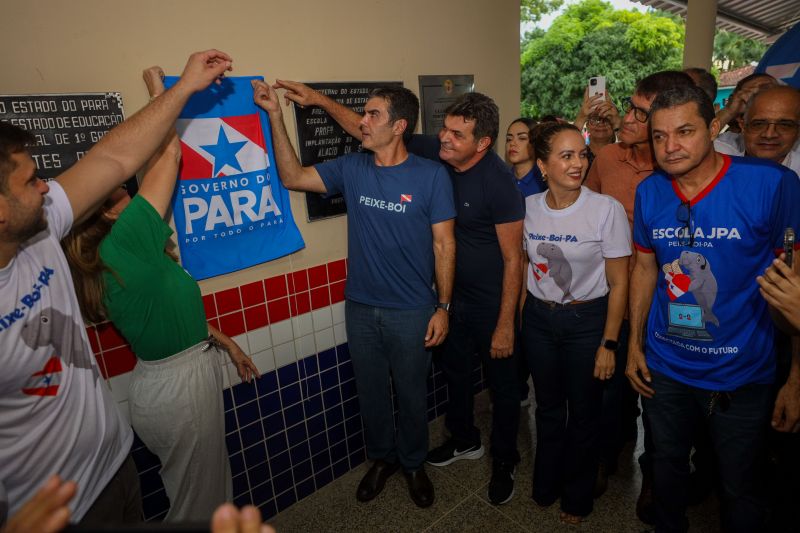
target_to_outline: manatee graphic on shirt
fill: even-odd
[[[573,276],[572,269],[563,252],[557,244],[543,242],[538,244],[536,251],[538,255],[544,257],[547,261],[546,269],[542,269],[555,283],[564,294],[562,302],[573,298],[570,292]]]
[[[711,335],[706,331],[709,323],[719,328],[720,322],[713,310],[718,291],[718,285],[709,260],[701,253],[690,251],[682,251],[679,257],[661,267],[667,283],[667,292],[670,302],[668,302],[669,334],[679,337],[700,340],[711,340]]]

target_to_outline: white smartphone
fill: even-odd
[[[590,98],[596,95],[600,95],[605,96],[606,92],[606,81],[605,77],[601,76],[589,78],[588,89],[588,94],[589,98]]]

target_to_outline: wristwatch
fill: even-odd
[[[451,309],[451,303],[446,303],[440,302],[434,305],[435,309],[441,309],[445,311],[445,312],[449,314]]]
[[[611,351],[615,351],[619,348],[619,344],[618,340],[614,340],[603,338],[601,341],[601,346]]]

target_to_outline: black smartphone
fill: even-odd
[[[784,261],[787,266],[792,267],[793,263],[793,256],[795,244],[795,233],[792,227],[787,227],[784,233],[784,243],[783,247],[785,255]]]

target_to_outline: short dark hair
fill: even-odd
[[[715,117],[715,113],[713,104],[707,93],[695,85],[690,86],[674,87],[658,94],[651,107],[651,118],[657,110],[668,109],[694,102],[697,106],[698,112],[708,126]],[[652,129],[652,120],[650,126]]]
[[[535,158],[546,162],[552,150],[552,142],[554,137],[559,133],[566,131],[574,131],[580,134],[581,132],[576,126],[570,123],[550,121],[541,123],[531,130],[532,136],[530,141],[533,146]]]
[[[687,86],[694,86],[694,82],[690,76],[684,72],[680,71],[667,70],[654,73],[638,81],[634,93],[649,98],[674,87]]]
[[[551,115],[546,115],[542,116],[539,120],[540,123],[551,122],[559,122],[559,118],[555,115],[549,114]]]
[[[712,101],[712,102],[716,99],[718,87],[716,79],[710,72],[705,69],[697,67],[692,67],[684,69],[684,71],[691,76],[692,74],[696,76],[696,85],[705,91]]]
[[[31,146],[36,144],[34,136],[29,132],[23,129],[5,122],[0,121],[0,194],[6,194],[8,191],[8,178],[10,173],[16,168],[16,164],[11,158],[12,154],[24,152]]]
[[[743,78],[737,82],[733,92],[734,93],[738,91],[748,82],[754,79],[761,78],[761,77],[770,79],[777,82],[776,78],[768,74],[763,72],[753,73]]]
[[[383,98],[388,104],[388,109],[390,122],[393,123],[400,119],[406,120],[407,126],[403,134],[403,142],[408,143],[416,127],[419,113],[419,101],[416,95],[411,91],[405,87],[393,86],[387,86],[374,89],[369,93],[369,98],[378,97]]]
[[[445,110],[445,115],[450,116],[462,117],[466,120],[475,122],[473,133],[476,140],[485,137],[489,137],[491,142],[489,148],[493,146],[497,138],[499,130],[499,109],[495,102],[489,97],[481,93],[474,92],[463,94]]]

